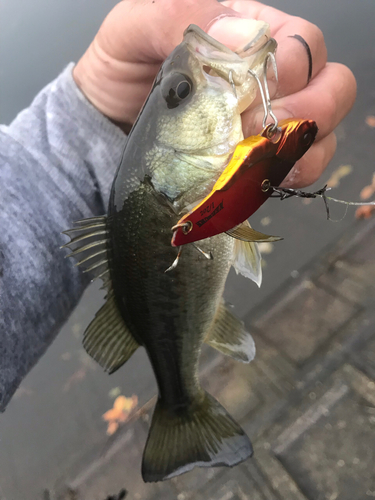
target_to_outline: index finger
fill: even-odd
[[[271,97],[280,97],[292,94],[305,88],[309,80],[310,66],[309,55],[303,40],[310,49],[312,65],[311,72],[311,80],[323,69],[327,61],[327,52],[322,32],[317,26],[301,18],[289,15],[272,7],[266,6],[256,1],[237,0],[223,2],[223,4],[236,11],[243,16],[250,17],[268,22],[271,29],[271,34],[278,43],[276,58],[278,68],[279,80],[276,94],[276,85],[270,82],[270,91]]]

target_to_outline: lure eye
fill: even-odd
[[[304,146],[308,147],[312,144],[313,140],[313,135],[309,132],[308,132],[304,134],[302,138],[302,142]]]
[[[163,96],[167,103],[168,108],[171,109],[176,108],[182,102],[186,100],[188,96],[192,93],[192,83],[189,77],[185,75],[178,73],[173,74],[162,82],[162,92]]]

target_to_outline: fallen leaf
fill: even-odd
[[[375,116],[371,115],[368,115],[365,120],[367,125],[373,128],[375,128]]]
[[[328,188],[336,188],[340,184],[340,180],[344,177],[345,177],[351,173],[353,169],[351,165],[343,165],[339,167],[334,171],[329,179],[326,184]]]
[[[269,242],[260,242],[262,243],[258,243],[258,247],[261,254],[270,254],[273,250],[273,244]]]
[[[357,209],[355,215],[357,219],[363,218],[367,219],[371,218],[372,215],[375,210],[375,206],[367,205],[366,206],[362,206],[358,208]]]
[[[108,394],[109,397],[114,399],[115,398],[121,394],[121,388],[119,387],[115,387],[111,389]]]
[[[80,368],[82,369],[77,370],[67,381],[64,386],[63,389],[64,392],[68,392],[72,386],[76,384],[78,382],[83,380],[86,376],[86,371],[84,368]]]
[[[82,325],[78,323],[77,323],[72,326],[72,331],[73,335],[77,338],[81,338],[80,337],[82,333]]]
[[[113,408],[104,413],[102,417],[104,421],[108,422],[107,434],[112,435],[118,428],[120,423],[125,423],[128,419],[133,409],[137,407],[138,403],[138,397],[135,395],[129,398],[121,395],[116,398],[113,405]]]
[[[110,436],[114,434],[117,430],[119,426],[119,424],[117,422],[113,421],[108,424],[108,425],[106,433]]]
[[[367,200],[372,197],[374,193],[374,189],[371,185],[367,185],[361,190],[360,194],[360,198],[363,200]]]
[[[118,420],[120,417],[121,419],[122,411],[118,409],[113,408],[104,413],[102,417],[105,421]]]

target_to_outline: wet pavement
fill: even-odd
[[[305,205],[300,199],[286,201],[270,200],[252,218],[252,225],[265,232],[283,236],[284,240],[273,245],[265,255],[264,281],[261,289],[231,271],[224,295],[253,332],[257,345],[257,359],[250,365],[237,364],[206,349],[202,361],[202,377],[206,388],[217,397],[243,425],[255,443],[255,458],[234,469],[199,470],[161,485],[143,485],[140,476],[140,459],[147,432],[151,399],[157,390],[146,355],[140,349],[123,368],[112,376],[105,375],[86,354],[81,346],[82,333],[102,302],[102,294],[92,286],[52,346],[26,379],[0,420],[0,500],[102,500],[126,487],[130,499],[164,498],[178,499],[320,499],[370,498],[375,495],[374,419],[375,333],[374,302],[375,254],[374,223],[354,220],[354,209],[339,223],[327,222],[321,199]],[[68,5],[42,0],[27,4],[18,0],[5,0],[2,4],[0,39],[1,122],[7,122],[71,60],[76,60],[88,44],[105,15],[116,2],[77,1]],[[338,152],[316,188],[320,188],[341,165],[352,165],[352,173],[341,180],[333,196],[358,201],[360,189],[370,182],[374,171],[375,129],[365,124],[366,116],[375,114],[375,33],[373,29],[375,6],[373,0],[299,2],[295,0],[280,0],[273,5],[318,24],[325,34],[330,58],[348,64],[358,80],[358,98],[354,109],[338,129]],[[102,415],[113,405],[115,394],[138,395],[139,408],[147,407],[108,438]],[[339,219],[343,214],[343,207],[332,206],[332,217]]]
[[[95,459],[83,465],[79,472],[64,478],[64,485],[55,490],[53,500],[101,500],[126,488],[128,500],[155,500],[160,499],[193,500],[281,500],[348,500],[375,497],[375,219],[350,231],[295,279],[291,279],[266,301],[256,315],[246,315],[244,319],[248,330],[252,332],[257,346],[256,362],[246,366],[212,351],[206,353],[201,375],[203,386],[228,409],[253,440],[255,452],[253,458],[232,469],[198,469],[164,483],[143,484],[140,474],[141,456],[154,403],[153,399],[133,416],[133,420],[124,425],[117,434],[117,438],[104,450],[98,448]]]

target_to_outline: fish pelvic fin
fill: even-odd
[[[233,254],[233,266],[237,274],[241,274],[255,282],[260,288],[262,281],[262,275],[261,256],[257,242],[252,241],[248,241],[236,238],[235,240]],[[240,225],[245,229],[253,231],[248,221],[246,221]]]
[[[229,356],[238,361],[248,363],[254,359],[256,351],[255,344],[252,336],[246,330],[243,322],[234,316],[227,307],[223,301],[219,307],[212,327],[205,341],[209,345],[224,354]]]
[[[249,439],[242,429],[220,404],[210,395],[203,391],[199,402],[193,401],[191,407],[177,412],[164,407],[160,398],[157,402],[143,456],[142,469],[142,477],[145,482],[154,482],[169,479],[189,471],[195,467],[233,466],[245,460],[253,454],[253,449]]]
[[[83,341],[83,345],[87,353],[107,372],[111,374],[123,365],[132,355],[139,346],[126,325],[116,304],[113,290],[110,289],[105,303],[97,313],[94,319],[89,325],[84,334]]]

